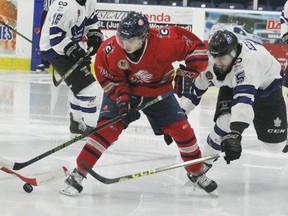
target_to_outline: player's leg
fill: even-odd
[[[197,140],[195,136],[194,131],[187,120],[187,116],[182,110],[178,102],[173,94],[166,98],[154,105],[143,110],[147,117],[156,135],[161,135],[164,133],[170,135],[176,143],[178,147],[182,160],[186,161],[194,159],[201,158],[201,152],[197,143]],[[199,164],[193,165],[187,167],[188,177],[192,182],[192,180],[189,176],[193,176],[194,180],[194,183],[197,183],[199,187],[209,193],[215,191],[218,185],[212,180],[208,178],[205,174],[210,167],[203,163]]]
[[[74,96],[70,100],[70,106],[71,110],[70,117],[70,129],[71,133],[80,134],[84,133],[86,130],[86,124],[90,127],[95,127],[95,123],[97,120],[96,111],[96,100],[97,90],[96,81],[93,75],[92,76],[90,65],[84,64],[76,68],[74,72],[69,76],[65,80],[65,82],[72,92]],[[59,74],[62,77],[75,63],[66,57],[57,57],[49,61],[52,65]],[[84,120],[85,124],[83,124],[83,112],[86,116]]]
[[[96,88],[97,90],[96,82],[93,82],[88,86],[81,90],[77,95],[72,97],[70,101],[70,106],[71,110],[70,115],[70,132],[74,134],[81,134],[92,129],[96,126],[97,118],[96,113],[97,109],[96,98],[96,93],[97,95]]]
[[[256,97],[254,103],[254,107],[253,105],[255,115],[254,119],[254,123],[255,129],[257,133],[258,139],[263,142],[264,147],[270,152],[275,153],[281,153],[283,149],[286,144],[287,136],[287,114],[285,102],[282,94],[282,90],[279,89],[267,98],[262,98]]]
[[[87,175],[87,173],[82,165],[79,161],[84,160],[91,168],[96,164],[98,160],[106,150],[110,147],[112,143],[118,140],[118,138],[125,126],[121,121],[110,126],[106,127],[99,131],[89,136],[86,143],[81,151],[78,156],[76,161],[77,167],[73,171],[69,177],[65,181],[65,185],[60,191],[60,193],[71,196],[79,194],[83,190],[82,182],[83,178]],[[99,126],[118,115],[118,109],[115,103],[115,101],[111,100],[108,96],[104,94],[101,107],[100,114],[97,126]]]

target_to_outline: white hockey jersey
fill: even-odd
[[[231,122],[242,122],[250,124],[254,118],[253,105],[255,96],[260,97],[266,97],[282,87],[283,79],[281,75],[281,65],[262,45],[256,44],[248,40],[241,42],[242,46],[242,50],[235,62],[230,73],[228,73],[223,81],[218,81],[215,74],[213,71],[213,62],[209,61],[209,65],[205,72],[201,73],[196,79],[193,88],[193,94],[190,98],[194,105],[198,105],[202,96],[208,88],[210,86],[217,86],[215,87],[228,86],[233,88],[233,98],[231,112]]]
[[[284,34],[288,32],[288,1],[286,1],[285,5],[280,17],[281,27],[281,36],[282,38]]]
[[[97,24],[98,20],[96,13],[96,1],[92,0],[87,0],[85,7],[80,5],[74,0],[55,0],[51,5],[47,14],[42,30],[40,40],[40,49],[44,60],[48,60],[55,57],[59,55],[64,55],[64,50],[65,46],[71,42],[80,42],[87,33],[89,29],[96,29],[98,28]]]

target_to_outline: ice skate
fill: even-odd
[[[86,178],[83,174],[79,172],[77,168],[76,167],[73,171],[64,182],[65,184],[65,185],[59,192],[65,195],[72,196],[78,195],[83,189],[82,182],[84,178]]]
[[[85,121],[81,121],[79,122],[74,120],[73,117],[72,113],[70,113],[70,133],[74,135],[77,135],[84,134],[84,133],[89,131],[93,129],[93,128],[88,126],[83,122]]]
[[[213,166],[210,164],[203,163],[203,167],[202,170],[196,173],[193,173],[187,172],[187,176],[189,179],[193,184],[195,186],[205,191],[209,194],[217,197],[218,195],[217,187],[218,187],[217,183],[206,176],[207,171]]]
[[[39,73],[49,73],[49,65],[45,64],[39,64],[36,68],[36,72]]]

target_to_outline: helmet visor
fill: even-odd
[[[121,36],[117,31],[116,35],[116,39],[118,44],[128,53],[132,53],[142,48],[143,44],[145,39],[143,38],[137,37],[127,38],[121,37]]]

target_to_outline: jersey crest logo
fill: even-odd
[[[129,79],[131,82],[136,83],[150,83],[153,77],[153,75],[149,73],[150,72],[143,70],[141,70],[136,73],[130,78]]]
[[[213,75],[209,70],[208,73],[207,71],[205,75],[208,80],[212,80],[213,79]]]
[[[236,81],[236,83],[239,84],[243,82],[245,78],[245,71],[243,70],[239,72],[235,75]]]
[[[130,65],[128,61],[124,59],[120,59],[117,64],[118,68],[122,69],[123,70],[127,70],[128,69]]]
[[[274,126],[276,127],[280,127],[281,125],[281,121],[279,117],[277,117],[274,121]]]

